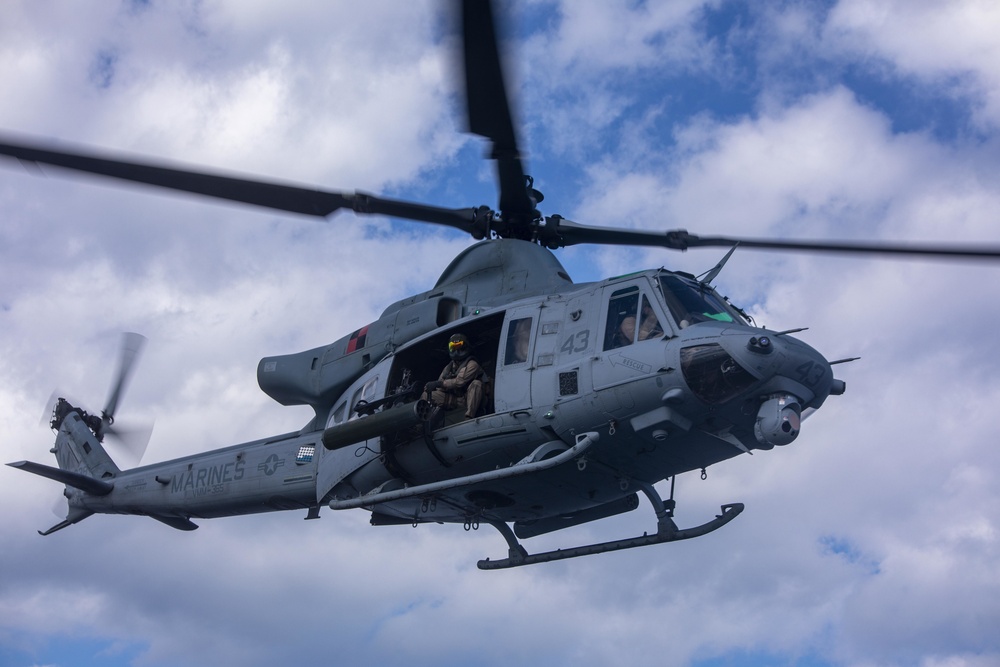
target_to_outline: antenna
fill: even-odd
[[[739,244],[737,241],[721,260],[710,270],[698,276],[697,276],[700,281],[711,286],[712,281],[716,278],[735,251]],[[704,280],[701,276],[705,276]]]

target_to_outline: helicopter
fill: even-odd
[[[682,230],[654,233],[588,226],[538,212],[542,198],[523,168],[503,78],[491,8],[487,3],[465,2],[462,9],[470,131],[490,140],[500,182],[499,212],[487,207],[448,209],[367,195],[327,192],[141,163],[95,154],[50,150],[42,145],[2,138],[0,152],[24,162],[43,163],[322,218],[344,208],[463,229],[480,242],[457,256],[432,289],[390,305],[379,318],[325,347],[260,360],[257,379],[263,391],[282,405],[308,405],[316,415],[302,430],[149,466],[121,471],[102,448],[135,355],[127,350],[105,410],[94,416],[62,399],[52,411],[57,468],[24,461],[12,466],[65,483],[70,510],[46,535],[98,513],[140,514],[189,531],[197,519],[293,508],[317,519],[321,508],[370,510],[374,526],[446,522],[493,525],[508,544],[507,558],[479,562],[481,569],[508,567],[691,538],[719,529],[744,510],[738,502],[722,506],[720,516],[700,526],[681,530],[674,524],[674,494],[664,500],[652,485],[751,451],[790,444],[800,433],[802,415],[846,390],[827,360],[788,331],[762,330],[711,286],[726,260],[701,277],[660,269],[575,285],[551,251],[581,242],[685,249],[690,247],[755,248],[981,257],[999,257],[997,250],[701,237]],[[477,415],[436,414],[422,390],[448,362],[447,343],[456,333],[465,336],[484,371],[487,399]],[[530,555],[520,540],[638,509],[641,492],[657,517],[654,534]]]

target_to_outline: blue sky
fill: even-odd
[[[505,549],[499,536],[454,526],[371,528],[364,512],[333,514],[305,523],[297,512],[209,521],[189,535],[141,518],[98,516],[43,540],[59,486],[3,466],[0,478],[0,665],[270,665],[342,662],[397,665],[503,664],[596,665],[981,667],[999,662],[1000,453],[995,411],[1000,395],[994,340],[1000,289],[995,266],[737,252],[716,282],[736,302],[773,330],[810,327],[801,337],[830,358],[863,357],[836,370],[848,387],[807,421],[797,442],[678,479],[678,522],[699,524],[725,502],[746,502],[747,510],[724,530],[697,540],[504,572],[480,573],[474,561]],[[976,0],[913,3],[901,0],[601,2],[507,2],[510,77],[528,169],[546,196],[542,211],[590,224],[739,236],[1000,242],[1000,44],[1000,10]],[[428,288],[469,239],[449,230],[342,214],[325,223],[76,179],[38,178],[5,164],[0,171],[0,419],[6,461],[48,461],[51,433],[37,422],[53,387],[96,407],[105,396],[120,330],[140,331],[151,339],[120,416],[157,420],[146,463],[298,429],[311,414],[272,403],[255,385],[257,359],[326,344],[375,319],[388,303]],[[495,205],[493,174],[481,141],[463,133],[444,3],[205,2],[7,4],[0,33],[0,129],[335,189],[362,190],[449,206]],[[722,253],[576,247],[558,255],[578,283],[660,265],[701,274]],[[650,514],[638,512],[537,539],[536,549],[625,536],[653,528]]]

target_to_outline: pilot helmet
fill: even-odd
[[[453,360],[463,360],[471,354],[471,345],[467,337],[462,334],[455,334],[451,336],[448,345],[449,356]]]

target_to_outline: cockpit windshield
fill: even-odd
[[[709,321],[732,322],[741,321],[741,314],[713,290],[692,280],[687,280],[677,275],[664,273],[659,276],[661,291],[672,315],[681,329],[694,324]]]

